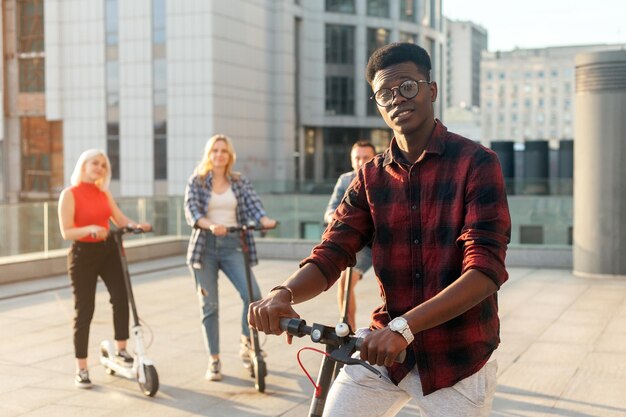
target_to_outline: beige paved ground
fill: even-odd
[[[73,366],[71,336],[72,301],[65,277],[0,287],[0,416],[112,416],[229,416],[306,416],[312,388],[297,365],[295,356],[297,348],[309,343],[300,340],[290,347],[279,337],[264,338],[269,370],[267,393],[256,393],[250,378],[237,359],[240,305],[236,293],[225,279],[221,288],[221,335],[225,378],[220,384],[203,380],[207,360],[200,332],[197,302],[191,280],[179,257],[133,265],[134,286],[140,314],[150,327],[154,339],[148,354],[156,361],[162,387],[155,398],[144,397],[134,382],[107,375],[97,361],[98,342],[111,335],[112,327],[106,291],[100,286],[90,342],[91,375],[96,387],[88,392],[73,388]],[[626,416],[626,281],[596,281],[574,278],[568,270],[511,269],[511,279],[500,291],[503,343],[499,351],[499,383],[492,416],[507,416]],[[334,291],[298,307],[298,311],[309,321],[332,323],[337,319]],[[263,289],[267,290],[283,280],[296,267],[294,261],[263,261],[255,270]],[[366,324],[369,310],[375,305],[377,291],[370,274],[357,288],[360,324]],[[307,352],[304,363],[315,375],[319,358]],[[416,407],[409,406],[400,416],[417,415]],[[42,289],[60,287],[56,290],[38,293]],[[31,295],[13,297],[24,292],[35,292]],[[139,274],[142,269],[156,272]]]

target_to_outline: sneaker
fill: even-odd
[[[205,375],[205,379],[212,381],[221,381],[222,379],[221,368],[221,363],[219,359],[211,362],[209,366]]]
[[[127,351],[126,349],[122,349],[118,351],[117,350],[115,358],[117,361],[125,366],[130,367],[133,365],[134,359]]]
[[[89,374],[87,369],[80,369],[77,373],[75,379],[75,385],[77,388],[86,389],[92,388],[92,383],[89,377]]]

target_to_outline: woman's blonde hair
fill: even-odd
[[[208,140],[205,146],[203,158],[196,168],[195,173],[202,178],[206,178],[207,174],[213,169],[213,165],[210,159],[211,152],[218,141],[222,141],[226,144],[227,150],[230,156],[229,160],[226,166],[225,175],[230,176],[233,174],[232,169],[236,160],[236,154],[230,138],[222,134],[216,134]]]
[[[111,178],[111,166],[110,161],[105,152],[98,149],[90,149],[83,152],[79,157],[70,179],[71,185],[76,186],[80,184],[83,180],[83,172],[85,164],[90,160],[100,156],[104,158],[106,162],[106,172],[103,178],[96,181],[96,184],[101,190],[106,191],[108,190]]]

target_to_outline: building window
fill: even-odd
[[[367,28],[367,57],[369,58],[375,50],[389,43],[390,32],[386,29],[382,28],[373,29],[375,28]]]
[[[152,0],[152,27],[153,57],[153,168],[154,180],[166,180],[168,172],[167,133],[167,71],[166,48],[166,0]]]
[[[368,84],[366,84],[366,98],[367,96],[366,114],[369,116],[376,116],[379,114],[377,108],[377,106],[374,100],[369,98],[373,95],[372,87]]]
[[[370,132],[370,141],[376,149],[376,153],[380,153],[388,148],[392,137],[391,130],[387,129],[372,129]]]
[[[44,15],[43,0],[18,0],[19,25],[18,29],[19,33],[19,44],[18,48],[20,53],[33,52],[44,52]]]
[[[345,64],[350,64],[354,63],[354,36],[355,30],[353,26],[339,25],[330,25],[326,25],[325,50],[326,63]]]
[[[367,0],[367,16],[381,17],[388,18],[389,16],[389,0]]]
[[[155,122],[154,127],[154,179],[161,180],[167,179],[167,122]]]
[[[22,190],[28,192],[40,192],[44,193],[55,192],[60,192],[63,186],[63,156],[62,121],[48,121],[43,117],[36,116],[20,118],[20,132],[22,180]]]
[[[306,128],[304,138],[304,152],[305,156],[304,171],[304,181],[313,181],[315,178],[315,165],[316,143],[316,133],[315,129],[311,128]]]
[[[120,150],[119,101],[119,76],[118,43],[119,38],[118,29],[118,0],[105,0],[104,6],[105,20],[105,38],[107,47],[105,67],[106,93],[106,116],[107,120],[106,127],[106,151],[111,164],[111,176],[113,180],[120,180]]]
[[[45,89],[45,61],[43,57],[38,57],[34,58],[19,58],[19,91],[25,93],[43,92]]]
[[[326,95],[325,106],[326,114],[331,115],[354,115],[354,80],[350,77],[343,77],[327,76],[326,79],[325,91]]]
[[[409,43],[418,44],[418,35],[416,34],[405,32],[400,32],[399,35],[399,41],[402,42],[407,42]]]
[[[414,22],[416,21],[416,0],[400,0],[400,20]]]
[[[44,47],[44,16],[43,0],[20,0],[17,2],[18,10],[18,55],[19,91],[25,93],[43,92],[45,89],[45,70]]]
[[[166,7],[165,0],[153,0],[152,11],[152,40],[153,44],[164,44],[166,40]]]
[[[106,99],[108,107],[115,107],[119,106],[119,61],[115,60],[111,60],[106,62],[105,66],[106,76]]]
[[[120,178],[120,163],[119,140],[119,136],[115,137],[111,136],[107,136],[107,155],[111,163],[111,175],[112,179],[119,180]],[[119,123],[116,126],[119,131]]]
[[[326,0],[326,12],[332,12],[355,14],[355,0]]]
[[[105,0],[105,39],[107,45],[117,45],[118,43],[119,28],[118,13],[118,0]]]
[[[544,240],[543,235],[543,225],[520,225],[520,244],[543,244]]]
[[[433,22],[432,15],[431,16],[432,10],[432,6],[431,2],[434,0],[423,0],[422,3],[423,8],[422,13],[422,19],[421,21],[422,25],[427,26],[431,26]]]

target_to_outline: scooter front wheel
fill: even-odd
[[[265,390],[265,377],[267,374],[267,369],[265,361],[262,357],[255,357],[253,361],[254,372],[255,382],[255,387],[259,392],[263,393]]]
[[[158,374],[155,367],[152,365],[143,365],[143,368],[146,380],[145,383],[138,382],[140,388],[143,393],[148,396],[153,397],[158,390],[159,386],[159,381]]]

